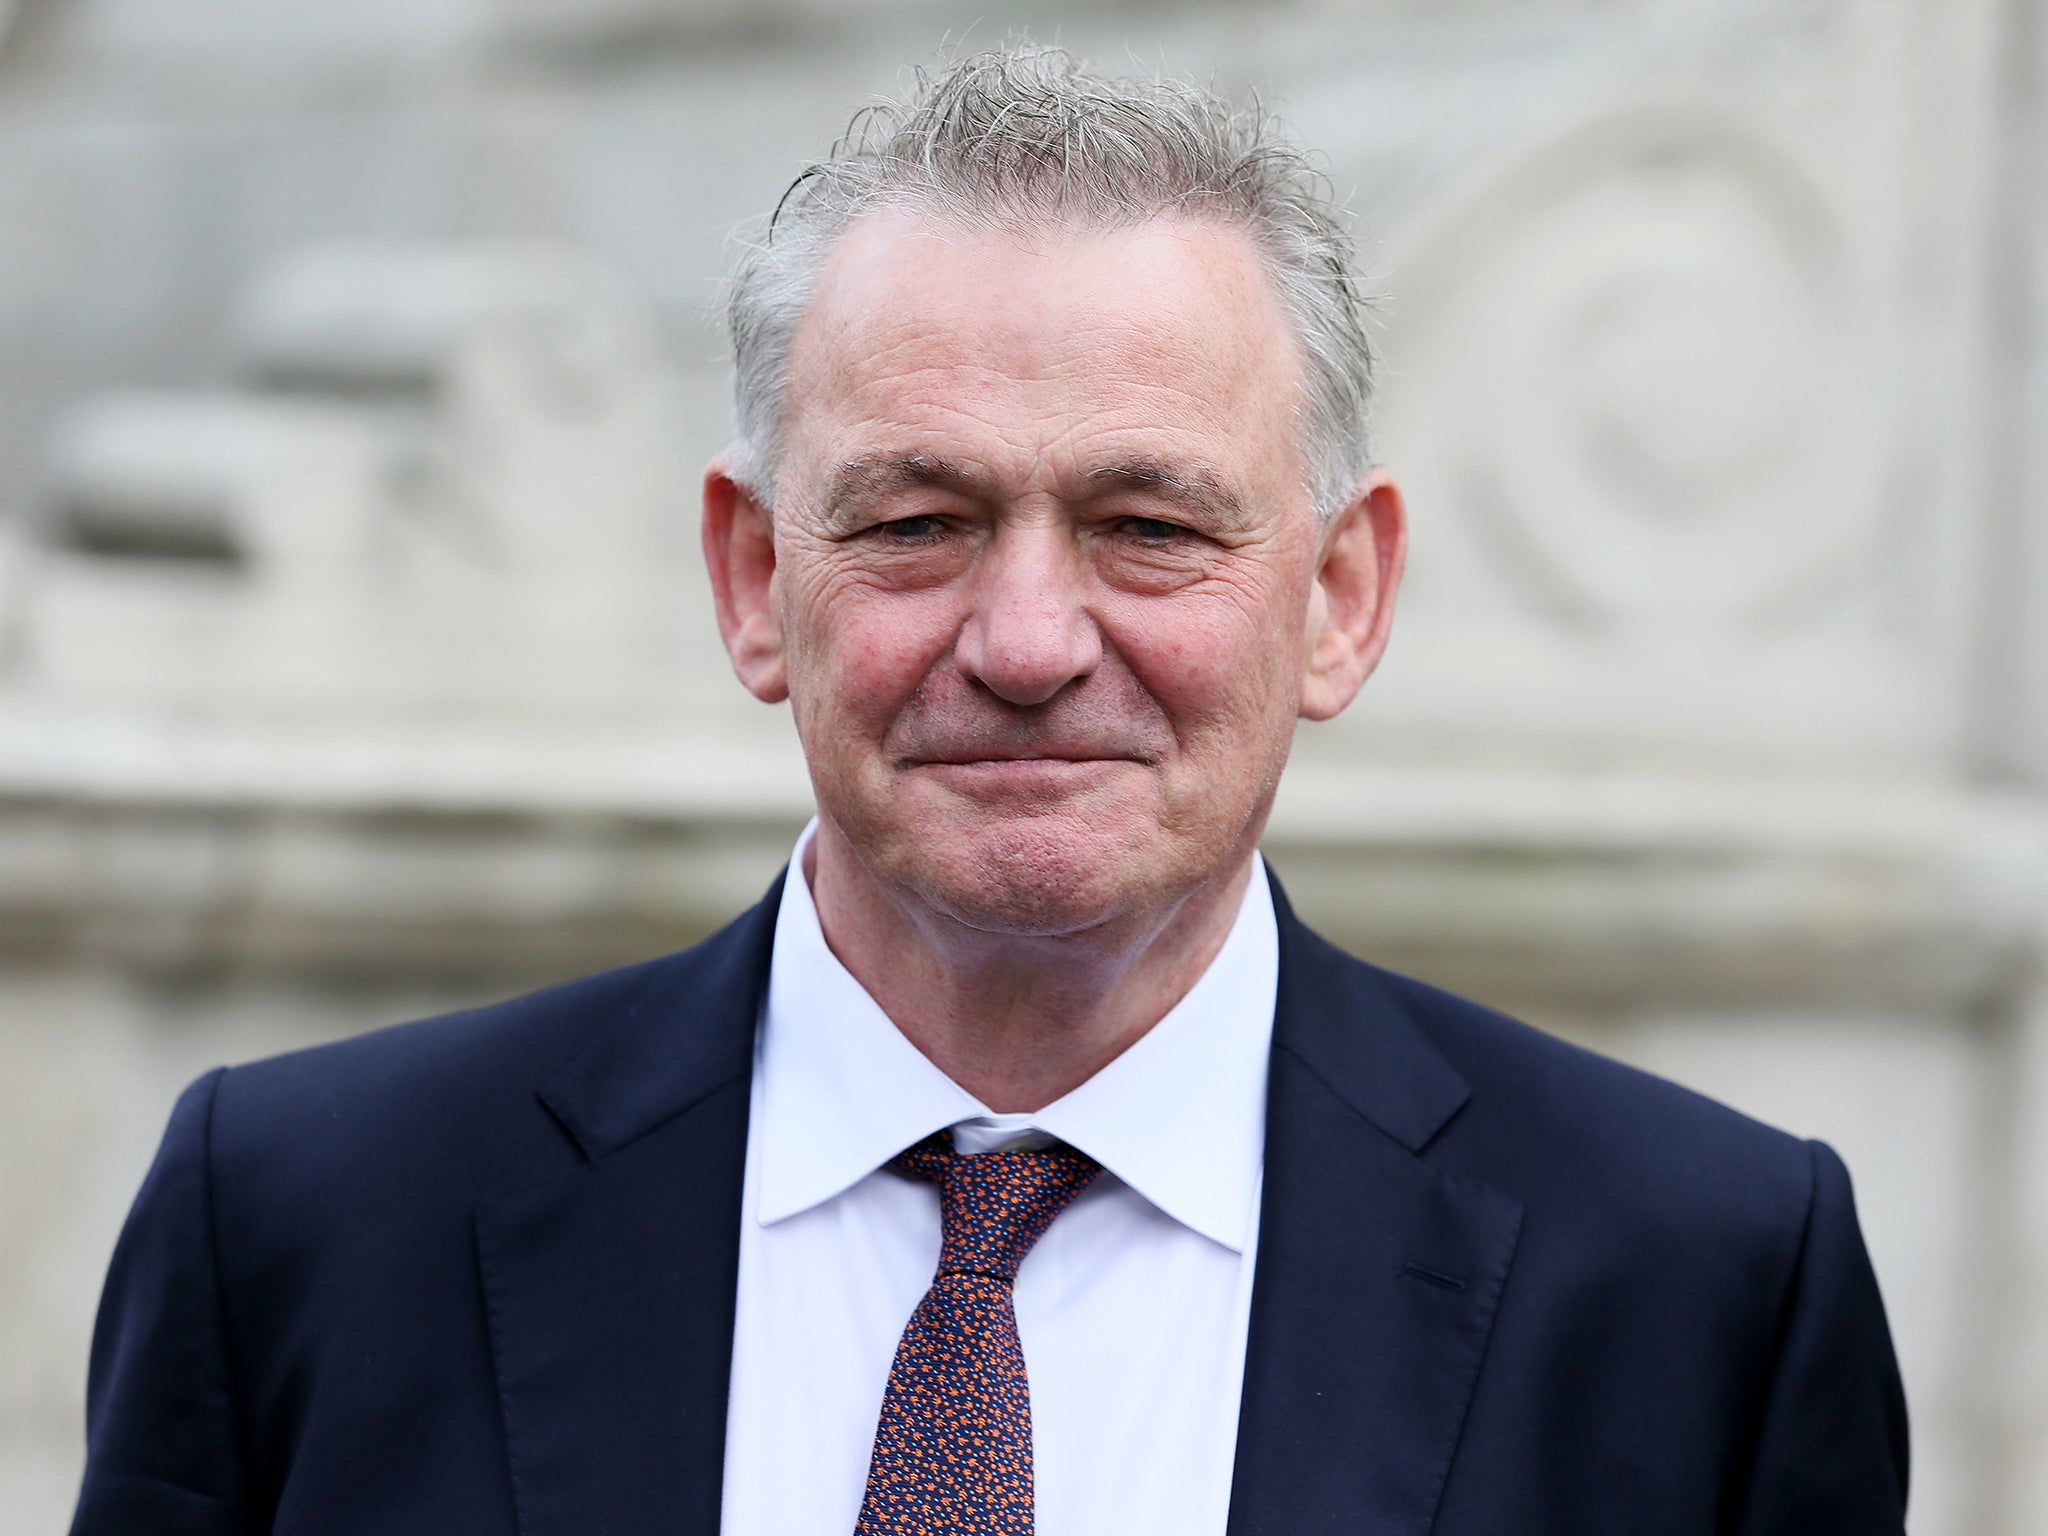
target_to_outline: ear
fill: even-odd
[[[1354,497],[1323,529],[1320,561],[1310,602],[1305,635],[1305,667],[1299,714],[1309,720],[1329,720],[1348,706],[1380,660],[1386,646],[1407,550],[1407,527],[1404,503],[1397,486],[1384,470],[1372,470]]]
[[[734,476],[731,455],[719,455],[706,470],[703,492],[702,540],[719,627],[735,671],[743,685],[765,703],[779,703],[788,697],[786,657],[781,623],[772,516]]]

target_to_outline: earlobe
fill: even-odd
[[[704,478],[702,541],[719,627],[737,677],[762,702],[779,703],[788,697],[786,657],[775,581],[776,559],[771,513],[734,477],[731,457],[722,454],[709,465]]]
[[[1387,472],[1376,468],[1365,478],[1353,500],[1334,517],[1324,531],[1319,566],[1307,616],[1301,717],[1312,720],[1330,719],[1347,707],[1379,662],[1387,642],[1407,549],[1406,509],[1397,486]]]

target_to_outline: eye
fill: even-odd
[[[878,524],[872,529],[877,535],[892,542],[911,543],[929,542],[944,533],[944,521],[936,515],[918,515],[896,519]]]
[[[1177,542],[1188,537],[1191,531],[1176,523],[1154,518],[1132,517],[1123,520],[1121,526],[1123,532],[1145,545],[1160,546]]]

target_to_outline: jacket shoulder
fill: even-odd
[[[405,1023],[226,1069],[215,1092],[210,1142],[215,1166],[244,1196],[276,1210],[389,1200],[393,1189],[442,1190],[462,1200],[535,1181],[582,1161],[588,1150],[572,1117],[565,1117],[548,1091],[551,1084],[572,1084],[593,1058],[629,1080],[704,1048],[699,1038],[714,1027],[725,1033],[735,994],[747,989],[768,924],[761,906],[689,949],[473,1009]]]
[[[1477,1121],[1497,1118],[1524,1134],[1549,1142],[1623,1145],[1690,1162],[1709,1154],[1751,1148],[1761,1156],[1806,1160],[1802,1140],[1700,1092],[1565,1039],[1489,1007],[1406,976],[1373,968],[1389,996],[1473,1087]]]
[[[1425,1151],[1432,1163],[1482,1180],[1542,1211],[1582,1213],[1592,1225],[1632,1227],[1713,1241],[1719,1236],[1771,1234],[1773,1243],[1796,1242],[1815,1192],[1816,1147],[1679,1084],[1577,1045],[1476,1002],[1355,958],[1306,930],[1296,930],[1301,967],[1317,973],[1319,994],[1341,1000],[1352,1030],[1365,1032],[1395,1059],[1413,1058],[1460,1085],[1461,1103]],[[1354,1056],[1359,1074],[1372,1072],[1374,1051]]]
[[[501,1002],[400,1024],[227,1068],[216,1091],[215,1139],[256,1144],[272,1156],[291,1146],[353,1160],[442,1156],[535,1108],[535,1087],[640,995],[656,987],[677,957],[670,956],[549,987]]]

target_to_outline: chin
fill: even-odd
[[[967,927],[990,933],[1051,937],[1086,931],[1183,895],[1177,875],[1185,850],[1161,844],[1157,828],[1117,830],[1103,819],[1070,813],[980,820],[951,837],[921,828],[896,874],[934,908]]]

